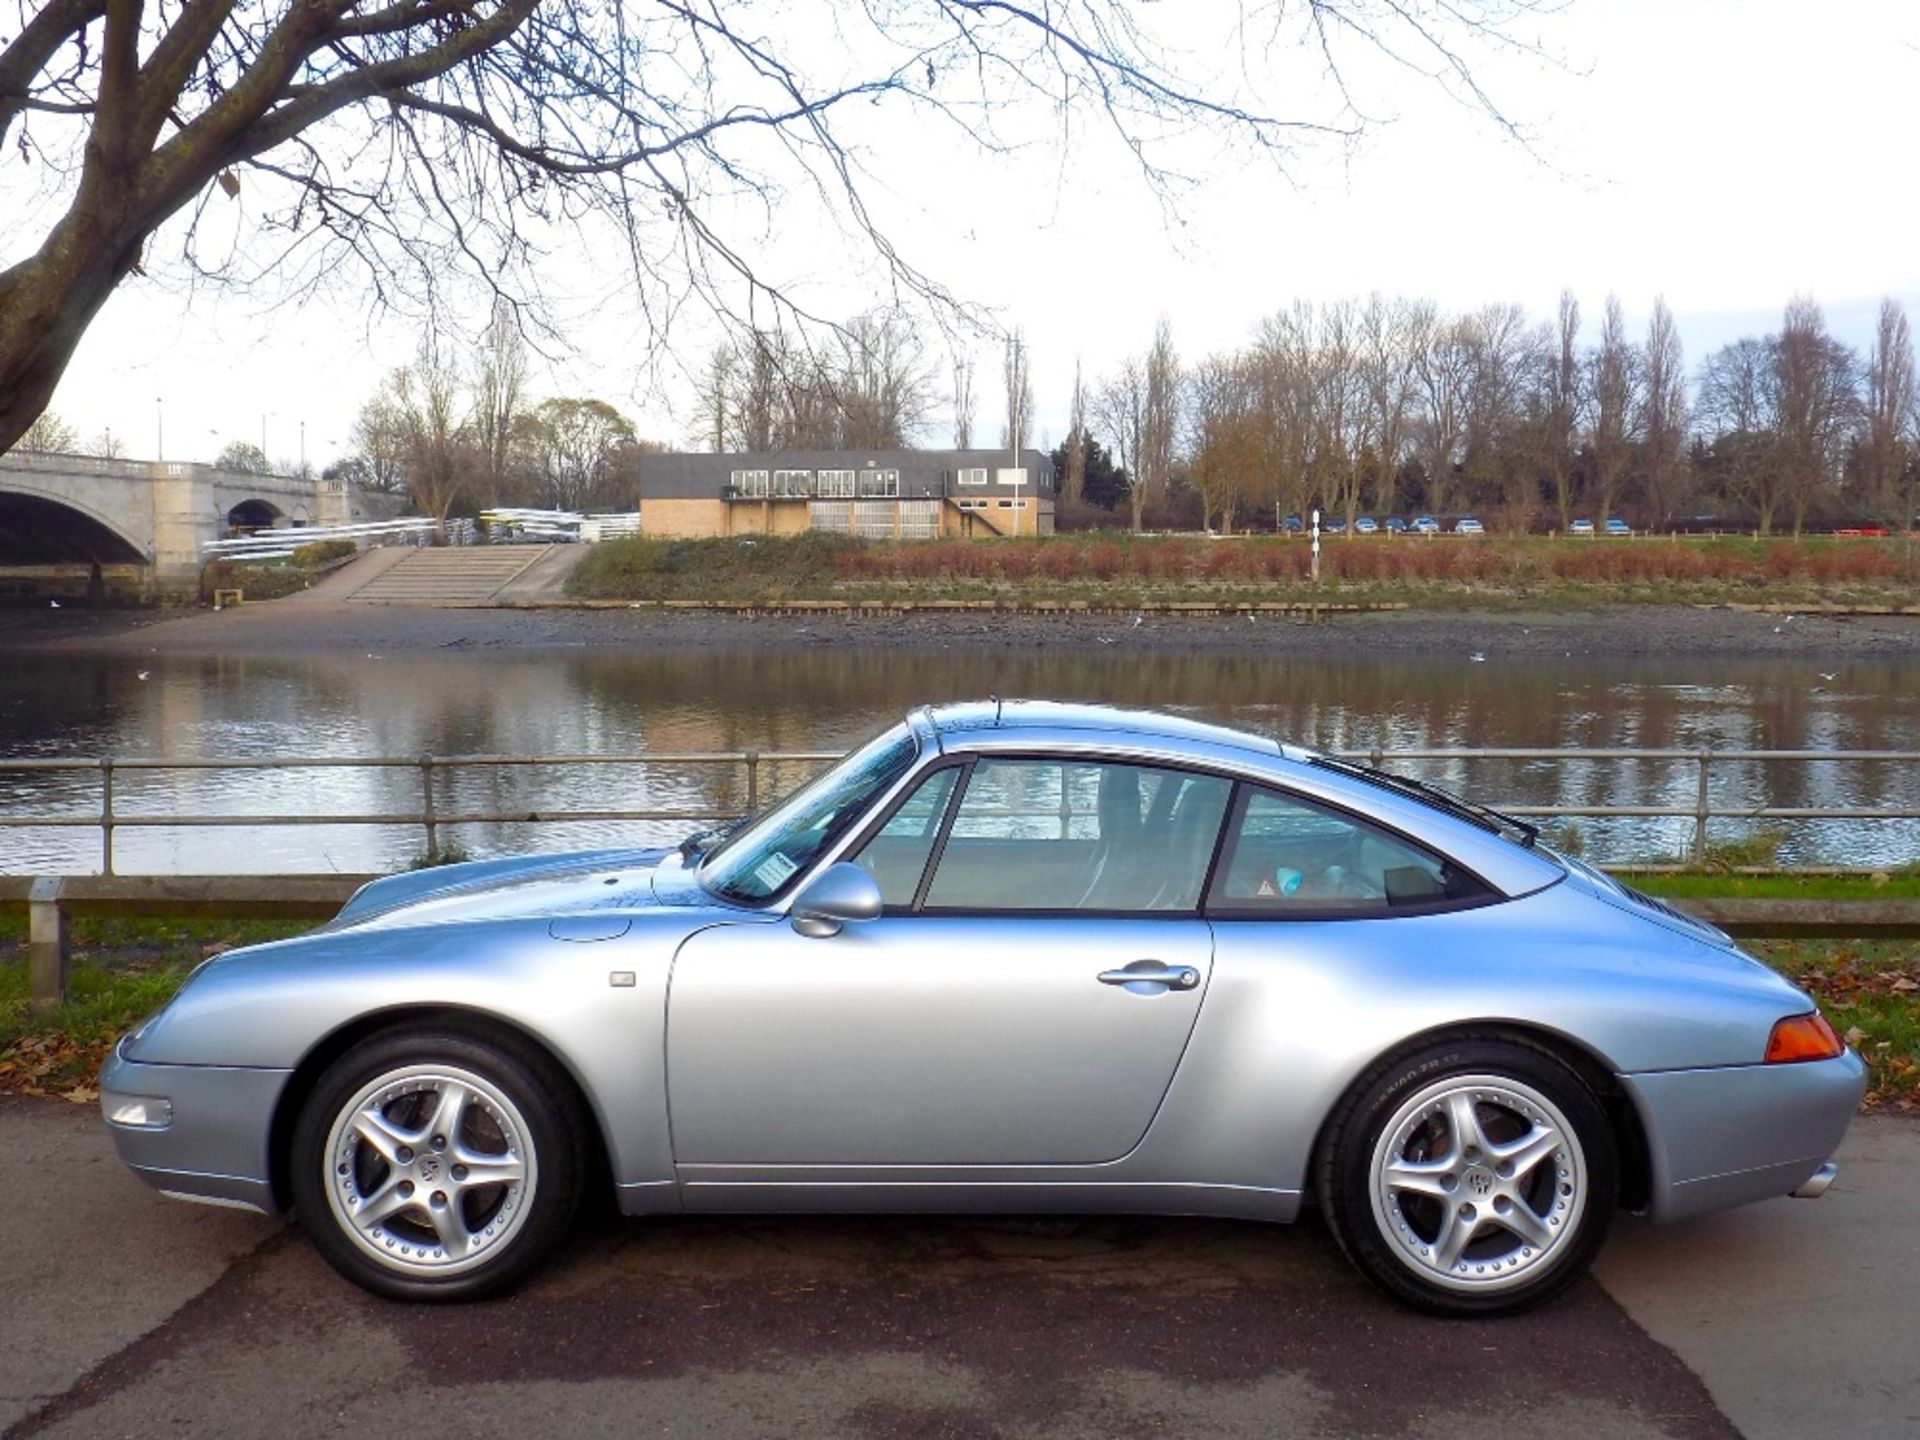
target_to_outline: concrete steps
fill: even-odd
[[[484,604],[557,547],[545,546],[474,546],[415,549],[382,569],[342,598],[363,603],[439,605]]]

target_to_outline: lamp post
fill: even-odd
[[[156,461],[164,461],[164,428],[163,397],[156,396],[155,402],[156,408]]]
[[[1317,506],[1310,511],[1311,580],[1316,585],[1320,582],[1320,526],[1321,512]]]

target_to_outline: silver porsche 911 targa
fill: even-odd
[[[1489,1313],[1540,1302],[1584,1271],[1619,1205],[1668,1219],[1786,1194],[1818,1195],[1864,1086],[1864,1069],[1802,993],[1707,927],[1539,845],[1527,824],[1417,784],[1257,736],[1164,716],[1049,703],[991,701],[916,711],[759,818],[666,851],[610,851],[457,865],[374,881],[315,933],[219,955],[120,1045],[101,1077],[103,1112],[127,1164],[166,1194],[275,1212],[290,1205],[331,1264],[372,1291],[412,1299],[472,1297],[520,1280],[561,1237],[593,1177],[609,1176],[624,1211],[1144,1212],[1291,1221],[1311,1196],[1356,1267],[1398,1298],[1439,1313]]]

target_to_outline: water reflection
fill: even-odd
[[[828,646],[659,653],[601,648],[455,652],[397,656],[211,657],[7,656],[0,688],[0,755],[149,755],[175,758],[840,749],[919,703],[999,693],[1147,705],[1270,731],[1326,748],[1511,746],[1920,749],[1920,670],[1883,663],[1844,663],[1826,679],[1813,662],[1520,660],[1479,664],[1397,657],[1299,658],[1128,650],[1120,644],[938,652]],[[420,808],[419,770],[123,771],[114,796],[119,814],[389,814]],[[425,847],[419,827],[124,829],[115,843],[118,869],[136,872],[374,871],[402,865]],[[546,765],[470,771],[434,782],[439,812],[738,808],[747,800],[738,770]],[[1690,761],[1478,761],[1431,762],[1419,773],[1497,803],[1692,805],[1699,772]],[[1809,764],[1716,763],[1710,793],[1721,806],[1920,807],[1920,779],[1912,767],[1821,762]],[[1905,821],[1793,823],[1782,859],[1803,863],[1902,864],[1920,857],[1920,826]],[[452,828],[441,837],[477,854],[674,838],[686,825],[592,823],[547,827],[502,823]],[[92,831],[0,828],[0,874],[96,869],[100,843]],[[99,805],[96,775],[0,773],[0,815],[94,813]],[[1588,853],[1614,859],[1672,857],[1688,842],[1690,820],[1582,820]],[[769,792],[798,782],[803,766],[762,777]],[[1726,820],[1713,833],[1731,839],[1742,826]]]

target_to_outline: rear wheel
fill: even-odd
[[[1435,1047],[1381,1067],[1361,1082],[1342,1105],[1323,1147],[1317,1180],[1320,1198],[1342,1249],[1363,1272],[1395,1297],[1436,1314],[1483,1315],[1524,1309],[1552,1297],[1584,1273],[1604,1238],[1616,1201],[1618,1169],[1604,1108],[1577,1075],[1547,1052],[1507,1041],[1473,1040]]]
[[[394,1299],[467,1299],[501,1290],[521,1280],[564,1232],[578,1204],[585,1143],[573,1096],[543,1056],[522,1044],[448,1030],[408,1028],[373,1037],[348,1052],[322,1076],[296,1124],[292,1153],[292,1192],[302,1223],[325,1258],[355,1283]]]

